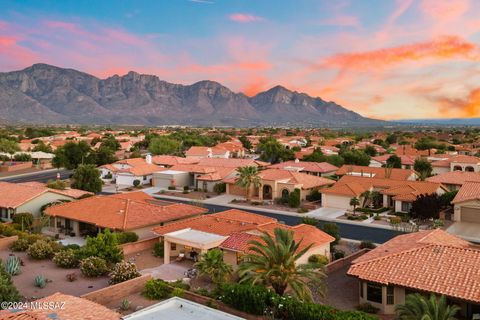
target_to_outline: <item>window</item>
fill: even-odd
[[[147,176],[143,176],[143,180],[146,181],[147,180]]]
[[[402,210],[404,212],[409,212],[412,206],[412,203],[408,202],[402,202],[402,206],[401,204]]]
[[[380,285],[375,284],[371,283],[367,283],[367,300],[373,302],[382,303],[382,286]]]
[[[393,305],[394,303],[394,287],[392,286],[387,286],[387,295],[386,297],[387,301],[387,305]]]
[[[176,249],[176,243],[171,243],[170,245],[170,249],[173,251],[177,250]]]
[[[364,297],[363,290],[363,282],[359,282],[359,294],[362,299]]]

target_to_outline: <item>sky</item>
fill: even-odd
[[[480,0],[474,0],[244,0],[117,0],[113,1],[67,0],[56,1],[28,0],[17,1],[1,0],[0,5],[0,72],[22,69],[36,63],[46,63],[87,72],[101,78],[125,74],[129,71],[156,75],[165,81],[188,84],[207,79],[219,82],[233,90],[250,96],[278,85],[340,104],[363,115],[380,119],[480,117]]]

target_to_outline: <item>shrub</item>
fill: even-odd
[[[184,290],[188,290],[190,289],[190,285],[189,284],[184,282],[180,279],[179,279],[174,282],[171,282],[170,284],[171,286],[176,288],[180,288]]]
[[[139,237],[138,236],[135,232],[123,232],[119,233],[115,233],[118,243],[121,244],[127,243],[134,242],[138,241]]]
[[[107,265],[105,260],[99,257],[92,256],[82,260],[80,263],[80,269],[83,275],[87,276],[88,277],[97,277],[106,274],[108,271]]]
[[[51,257],[54,251],[52,247],[51,243],[45,240],[39,240],[34,243],[28,247],[27,252],[27,253],[31,258],[40,260],[42,259],[46,259]]]
[[[171,295],[177,297],[181,297],[179,298],[183,297],[185,290],[181,288],[174,288],[171,294]]]
[[[189,190],[189,185],[188,187],[187,185],[183,187],[183,190],[188,192]]]
[[[295,208],[299,207],[301,202],[300,195],[300,189],[296,188],[295,189],[294,191],[290,193],[288,201],[290,207]]]
[[[120,306],[120,310],[125,311],[129,310],[130,308],[131,303],[130,302],[128,299],[123,299],[121,302]]]
[[[338,226],[336,223],[325,223],[322,228],[323,231],[331,236],[335,238],[335,242],[334,240],[331,244],[331,248],[332,248],[339,243],[340,239],[341,239]]]
[[[47,187],[53,189],[61,190],[65,190],[67,185],[66,184],[64,181],[58,179],[56,180],[51,180],[47,182]]]
[[[325,256],[320,254],[314,254],[310,256],[309,255],[308,261],[309,263],[321,265],[323,266],[328,264],[329,263],[329,259]]]
[[[296,210],[298,211],[296,212],[301,213],[305,213],[309,212],[309,209],[305,208],[306,207],[302,207]]]
[[[113,271],[109,274],[110,278],[109,283],[111,284],[115,284],[129,280],[140,276],[140,273],[139,273],[135,264],[130,262],[122,261],[121,261],[114,266]]]
[[[357,306],[356,309],[363,312],[374,314],[378,313],[379,309],[379,308],[376,307],[369,303],[362,303]]]
[[[336,250],[333,252],[333,256],[335,260],[340,259],[345,257],[345,252],[342,250]]]
[[[154,256],[163,258],[164,256],[164,243],[163,241],[161,242],[155,243],[153,250],[153,254]]]
[[[29,241],[25,238],[19,238],[19,239],[13,242],[11,246],[11,250],[14,251],[26,251],[30,245]]]
[[[26,213],[18,213],[13,216],[12,221],[12,222],[21,226],[21,230],[29,230],[32,226],[34,219],[32,214],[28,212],[24,212]]]
[[[176,190],[176,186],[175,186],[171,185],[173,186],[168,186],[168,190]]]
[[[5,264],[5,270],[8,274],[12,276],[20,274],[21,270],[20,265],[21,267],[21,263],[19,258],[15,256],[9,256]]]
[[[149,299],[153,300],[157,300],[164,299],[168,297],[169,297],[173,290],[167,283],[162,280],[158,279],[151,279],[146,282],[142,294]]]
[[[56,253],[53,258],[53,262],[58,266],[62,268],[73,268],[77,266],[78,264],[78,260],[73,249],[65,249],[67,250],[62,250]]]
[[[238,310],[255,315],[263,315],[271,308],[273,299],[276,295],[273,291],[263,286],[256,286],[233,283],[219,285],[220,295],[219,300],[232,307]]]
[[[39,288],[44,288],[46,286],[47,282],[44,276],[40,275],[39,275],[35,277],[34,281],[34,285]]]
[[[213,190],[214,192],[218,194],[225,193],[226,191],[226,183],[225,183],[221,182],[223,183],[218,183],[214,185]]]
[[[67,281],[72,282],[76,281],[77,279],[77,274],[75,273],[70,273],[66,275],[66,277]]]
[[[14,302],[19,301],[21,297],[18,291],[14,285],[11,279],[11,277],[5,270],[3,264],[0,259],[0,301],[9,301]]]
[[[81,261],[81,259],[94,256],[99,257],[110,263],[115,263],[119,262],[123,260],[123,254],[122,250],[118,246],[117,236],[113,233],[111,233],[109,229],[105,229],[103,233],[98,233],[96,237],[87,237],[86,244],[83,248],[77,251],[77,256]]]
[[[318,220],[318,219],[311,217],[303,217],[302,216],[301,223],[310,225],[315,226],[317,226],[319,221]]]
[[[366,249],[373,249],[377,247],[373,244],[373,242],[369,240],[368,240],[362,240],[359,246],[360,249],[368,248]]]
[[[133,182],[133,186],[138,187],[140,185],[141,181],[137,179],[136,178]]]

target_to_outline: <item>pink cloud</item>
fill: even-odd
[[[358,18],[359,17],[348,15],[339,15],[332,18],[324,20],[321,21],[320,24],[327,25],[337,26],[348,27],[358,27],[360,26],[360,22]]]
[[[264,18],[250,14],[240,13],[235,13],[230,15],[229,16],[229,20],[240,23],[249,23],[253,22],[260,21],[264,20]]]

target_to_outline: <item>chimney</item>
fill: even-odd
[[[152,164],[152,158],[151,154],[147,154],[145,159],[147,164]]]

